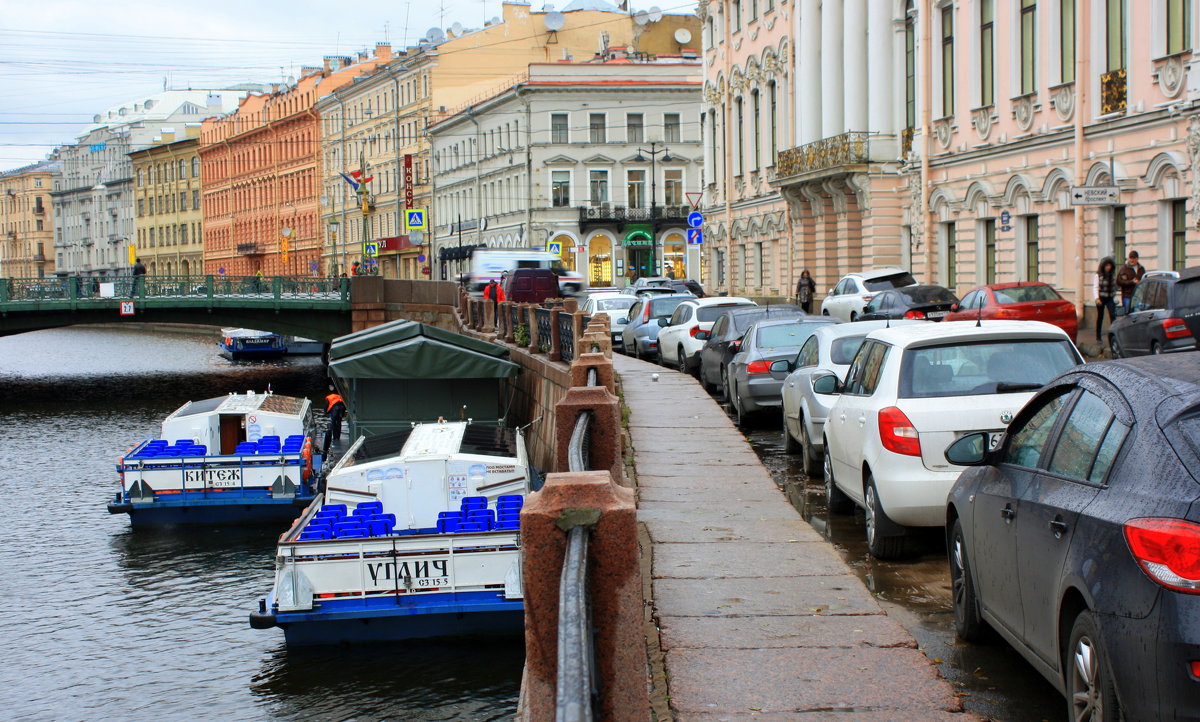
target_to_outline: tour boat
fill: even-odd
[[[319,355],[324,352],[325,346],[323,342],[312,339],[295,336],[284,336],[283,341],[287,355]]]
[[[284,521],[292,519],[316,497],[317,477],[322,462],[313,434],[312,411],[309,399],[250,392],[185,403],[162,422],[160,437],[140,442],[119,459],[116,467],[122,487],[108,507],[111,513],[129,513],[133,526]]]
[[[236,328],[226,328],[221,331],[222,339],[217,343],[221,349],[220,355],[231,360],[265,360],[282,358],[288,350],[281,335],[252,329]]]
[[[249,620],[255,629],[281,627],[290,646],[518,632],[524,627],[519,513],[530,486],[530,469],[520,432],[465,422],[439,421],[384,435],[358,438],[327,476],[325,491],[296,520],[279,540],[274,585]]]

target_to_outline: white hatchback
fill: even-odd
[[[821,315],[832,316],[846,322],[855,321],[870,301],[881,291],[915,285],[917,281],[909,272],[899,268],[886,268],[850,273],[843,277],[834,288],[830,290],[821,305]]]
[[[733,307],[757,305],[753,300],[740,297],[707,297],[689,299],[678,305],[670,319],[660,319],[661,328],[658,335],[659,363],[677,368],[684,373],[695,373],[699,366],[699,354],[706,341],[695,337],[699,331],[709,331],[717,319]]]
[[[837,395],[824,426],[824,467],[830,512],[849,512],[851,502],[864,508],[869,552],[879,558],[894,558],[903,554],[906,527],[944,526],[947,494],[963,467],[951,465],[944,457],[945,448],[965,434],[982,431],[998,436],[1036,390],[1063,371],[1083,362],[1078,352],[1062,329],[1045,323],[1028,321],[963,322],[898,326],[869,333],[858,350],[842,384],[832,372],[813,379],[814,392]]]
[[[581,307],[581,311],[585,314],[591,316],[601,313],[605,314],[609,317],[610,333],[614,349],[622,350],[622,334],[625,326],[628,322],[628,313],[630,309],[639,299],[635,296],[614,291],[608,292],[591,293]]]

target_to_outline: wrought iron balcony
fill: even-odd
[[[861,131],[852,131],[781,151],[777,154],[776,165],[777,177],[781,178],[793,176],[850,165],[864,164],[869,162],[869,133]]]
[[[45,214],[46,210],[44,205],[40,204],[35,204],[33,207],[33,213],[37,215],[41,215]]]
[[[1122,112],[1127,108],[1127,76],[1125,68],[1114,70],[1100,75],[1101,86],[1101,96],[1102,114]]]
[[[601,203],[601,204],[578,207],[580,225],[640,223],[665,225],[676,224],[684,225],[689,211],[686,206],[674,205],[647,207],[630,207]]]

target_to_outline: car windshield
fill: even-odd
[[[863,342],[865,335],[845,337],[834,339],[831,344],[830,360],[832,364],[843,365],[849,365]]]
[[[687,298],[666,298],[654,299],[650,301],[650,316],[653,318],[667,317],[671,315],[679,304],[683,302]]]
[[[901,398],[945,397],[1029,391],[1039,388],[1062,372],[1076,365],[1078,358],[1073,346],[1067,339],[1057,340],[991,341],[910,349],[905,352],[901,369],[899,394]]]
[[[1001,305],[1030,302],[1058,300],[1062,298],[1049,285],[1032,285],[1030,286],[1019,286],[993,290],[997,303]]]
[[[912,302],[917,304],[930,303],[955,303],[958,299],[949,290],[939,286],[917,286],[915,287],[899,289],[898,292],[910,298]]]
[[[600,311],[621,310],[625,310],[629,308],[635,303],[637,299],[633,297],[615,298],[603,299],[596,301],[595,310]]]
[[[759,328],[756,334],[756,344],[758,348],[771,349],[782,347],[800,346],[822,325],[815,323],[796,323],[764,326]]]
[[[913,285],[917,282],[909,272],[899,272],[891,275],[874,278],[868,280],[864,279],[863,283],[868,291],[880,291]]]
[[[762,309],[751,313],[740,313],[732,314],[732,318],[735,330],[739,332],[743,332],[756,321],[760,319],[766,314],[766,310]]]
[[[712,322],[728,311],[731,307],[744,304],[725,304],[721,305],[704,306],[697,308],[696,313],[697,320],[700,322]]]

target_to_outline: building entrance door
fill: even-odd
[[[655,269],[656,267],[654,249],[651,245],[644,247],[630,247],[627,249],[628,255],[628,266],[632,274],[630,280],[635,280],[639,278],[656,275]]]

